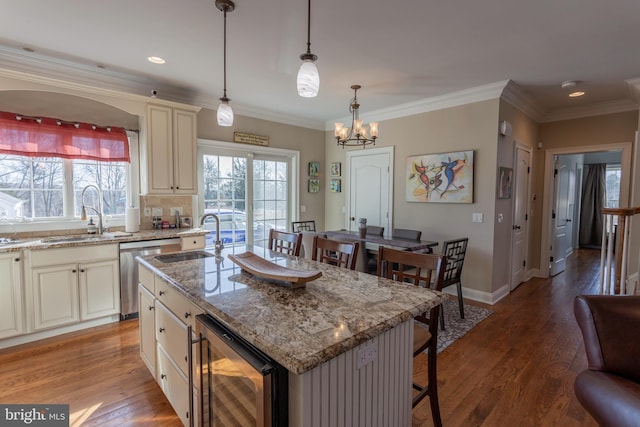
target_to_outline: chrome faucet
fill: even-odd
[[[81,194],[81,200],[82,204],[81,217],[82,221],[87,219],[86,209],[90,209],[95,212],[98,216],[98,234],[101,235],[103,234],[103,220],[102,197],[102,192],[96,185],[90,184],[84,187]],[[98,204],[97,208],[92,206],[85,206],[84,198],[85,192],[90,188],[94,188],[98,194]]]
[[[212,217],[215,219],[216,227],[216,232],[215,251],[214,249],[215,254],[219,256],[221,252],[224,247],[222,241],[220,241],[220,223],[219,219],[217,215],[212,213],[208,213],[201,216],[200,225],[202,226],[207,218]]]

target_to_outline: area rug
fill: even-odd
[[[466,304],[464,306],[465,319],[461,319],[460,316],[457,300],[448,299],[443,303],[445,324],[445,330],[439,329],[438,334],[438,354],[447,347],[470,331],[475,326],[493,313],[493,311],[482,307]]]

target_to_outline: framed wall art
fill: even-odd
[[[319,176],[320,172],[320,163],[318,162],[309,162],[308,165],[308,175],[314,177]]]
[[[308,192],[311,193],[318,193],[320,189],[320,180],[318,179],[309,179],[308,182]]]
[[[330,184],[330,191],[333,192],[337,192],[337,193],[341,192],[341,179],[331,179]]]
[[[415,155],[407,157],[406,168],[407,173],[406,192],[406,201],[411,202],[456,203],[473,203],[474,150],[434,154]]]
[[[339,162],[333,162],[332,164],[331,162],[330,175],[333,177],[340,177],[341,175],[341,163]]]
[[[512,189],[513,169],[506,167],[498,167],[498,178],[497,199],[507,199],[511,198]]]

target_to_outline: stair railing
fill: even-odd
[[[601,253],[600,284],[600,294],[627,294],[627,282],[626,278],[627,274],[629,241],[629,225],[632,217],[640,212],[640,207],[632,208],[603,208],[603,233]],[[614,224],[617,217],[617,225]]]

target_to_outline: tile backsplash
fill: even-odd
[[[181,207],[183,212],[180,217],[191,217],[194,225],[198,218],[194,218],[192,207],[192,196],[186,196],[168,195],[169,196],[148,195],[140,196],[140,229],[145,230],[153,229],[153,223],[154,209],[162,209],[162,220],[166,221],[170,224],[175,224],[175,215],[171,215],[171,208],[177,208]],[[145,208],[149,210],[151,215],[145,217]]]

